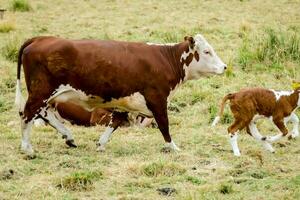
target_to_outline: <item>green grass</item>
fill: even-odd
[[[11,0],[10,10],[11,9],[13,11],[26,12],[32,10],[32,8],[29,2],[30,1],[24,0]]]
[[[0,33],[8,33],[14,30],[15,30],[15,24],[11,22],[7,21],[0,21]]]
[[[252,37],[248,36],[244,36],[242,45],[239,50],[239,54],[238,61],[241,66],[243,70],[252,70],[248,68],[255,64],[257,64],[262,70],[269,69],[267,68],[280,70],[284,69],[287,62],[294,62],[300,65],[300,39],[299,32],[294,30],[286,31],[279,31],[272,28],[267,28],[263,33]]]
[[[20,47],[21,43],[19,39],[15,37],[11,38],[6,42],[6,43],[4,47],[2,47],[2,51],[1,51],[4,58],[8,60],[8,61],[17,62],[18,58],[18,51]]]
[[[88,190],[92,189],[93,181],[96,180],[102,179],[102,172],[73,172],[73,173],[60,179],[59,183],[56,186],[57,188],[62,189],[70,190],[75,191]]]
[[[46,1],[28,1],[35,12],[5,12],[5,19],[15,25],[15,30],[0,33],[0,182],[0,199],[177,199],[183,200],[206,199],[282,199],[291,200],[299,198],[299,178],[300,174],[299,139],[289,141],[285,139],[274,145],[277,153],[271,154],[262,149],[261,145],[242,130],[238,140],[242,155],[239,159],[233,156],[227,134],[227,128],[231,123],[232,115],[226,105],[222,123],[213,128],[209,127],[218,110],[220,99],[229,92],[233,92],[245,87],[259,86],[276,89],[291,89],[292,80],[300,80],[299,61],[299,2],[294,0],[215,1],[157,1],[96,1],[92,0],[78,1],[44,0]],[[130,127],[117,129],[104,152],[96,152],[96,142],[105,128],[101,126],[87,128],[76,126],[66,125],[73,133],[78,148],[74,149],[68,148],[59,134],[50,127],[32,128],[32,144],[37,156],[34,160],[27,157],[19,150],[21,137],[18,112],[14,105],[16,73],[16,58],[18,49],[24,40],[39,35],[52,35],[76,39],[82,38],[156,42],[175,42],[182,41],[184,36],[202,33],[230,68],[224,76],[203,77],[199,80],[187,82],[178,89],[169,106],[169,119],[172,138],[183,151],[176,153],[162,153],[163,138],[157,128],[146,128]],[[267,119],[257,122],[259,129],[263,135],[277,135],[277,129]],[[165,187],[173,188],[177,191],[168,197],[161,195],[156,189]],[[0,0],[1,7],[9,9],[12,1]],[[23,72],[22,81],[23,95],[27,96]]]

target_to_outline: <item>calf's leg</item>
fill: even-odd
[[[282,119],[273,119],[274,124],[277,126],[281,133],[274,136],[270,136],[266,137],[266,140],[270,142],[274,142],[280,139],[288,134],[288,130],[285,125],[284,122],[285,121],[281,118]]]
[[[293,128],[291,136],[291,138],[295,138],[299,136],[299,120],[298,116],[294,113],[292,113],[290,117],[290,120],[293,124]]]
[[[266,142],[266,137],[263,137],[258,130],[256,125],[255,122],[251,122],[249,126],[249,130],[251,134],[255,139],[263,144],[264,148],[273,153],[275,152],[275,151],[272,146],[267,140]]]
[[[228,128],[228,132],[230,136],[230,143],[232,147],[234,155],[236,156],[240,156],[241,155],[240,152],[237,141],[238,137],[238,131],[243,129],[244,128],[244,124],[243,121],[235,119],[234,123]]]
[[[97,151],[103,151],[105,150],[105,146],[107,142],[108,142],[111,137],[112,133],[125,121],[127,120],[128,114],[127,112],[113,112],[112,115],[111,120],[106,128],[106,129],[99,139],[98,143],[97,141],[97,147],[98,145]]]

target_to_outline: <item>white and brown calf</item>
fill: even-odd
[[[294,112],[300,105],[300,96],[299,98],[300,88],[298,88],[293,91],[277,91],[269,89],[259,88],[251,88],[247,89],[244,89],[236,93],[226,95],[222,100],[219,113],[212,124],[213,127],[218,123],[223,113],[226,102],[230,99],[230,108],[234,116],[234,123],[227,129],[230,136],[230,142],[235,156],[240,156],[240,153],[237,142],[238,132],[239,131],[245,128],[249,134],[262,143],[265,148],[271,152],[275,152],[271,144],[289,133],[286,125],[289,120],[293,123],[293,128],[290,137],[294,138],[298,136],[299,132],[298,128],[299,120],[297,116]],[[269,118],[277,126],[280,131],[280,134],[273,136],[269,136],[265,137],[260,134],[257,128],[256,123],[257,120],[264,117]]]

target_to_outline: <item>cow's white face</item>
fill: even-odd
[[[223,74],[227,66],[218,56],[215,52],[211,45],[210,45],[202,35],[198,34],[194,37],[194,41],[191,41],[194,43],[194,47],[190,49],[188,53],[184,52],[182,56],[184,60],[191,52],[194,56],[193,61],[188,64],[184,64],[184,67],[186,75],[185,79],[196,79],[204,75],[215,74]]]

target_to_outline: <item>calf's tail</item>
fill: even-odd
[[[220,105],[220,109],[218,114],[215,118],[211,125],[213,127],[219,122],[223,114],[224,110],[227,100],[232,99],[234,95],[235,94],[227,94],[222,100]]]

